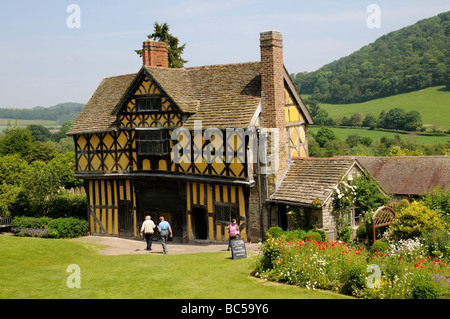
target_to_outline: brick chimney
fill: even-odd
[[[264,128],[285,128],[285,107],[284,84],[283,46],[283,42],[281,33],[274,31],[265,31],[260,34],[261,62],[261,86],[263,97],[263,102],[262,123]]]
[[[148,40],[143,43],[143,51],[142,49],[143,64],[144,66],[161,67],[168,68],[168,50],[167,43],[156,41]]]
[[[285,107],[284,72],[283,55],[283,43],[282,34],[277,31],[265,31],[260,34],[261,70],[261,87],[263,100],[262,104],[261,123],[264,128],[273,128],[278,129],[279,138],[278,149],[278,169],[272,178],[269,177],[269,195],[276,189],[284,174],[288,164],[288,135],[286,130]]]

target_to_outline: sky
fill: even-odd
[[[373,42],[380,36],[413,24],[418,21],[450,10],[450,0],[369,0],[312,1],[296,0],[228,0],[224,1],[208,0],[129,0],[125,1],[109,0],[49,0],[31,1],[2,1],[0,5],[0,108],[28,108],[36,106],[49,106],[64,102],[87,103],[104,77],[138,72],[143,63],[135,52],[153,31],[153,22],[168,23],[171,33],[187,46],[182,57],[187,61],[186,67],[256,61],[260,61],[259,40],[260,31],[277,30],[283,34],[284,63],[289,73],[311,72],[326,64],[348,55]]]

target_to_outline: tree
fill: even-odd
[[[62,184],[65,188],[69,189],[73,187],[79,187],[83,186],[83,181],[75,178],[73,176],[75,172],[75,152],[67,152],[69,153],[60,154],[56,155],[48,164],[48,166],[51,170],[55,172]]]
[[[159,24],[156,21],[154,24],[154,32],[146,37],[149,39],[156,40],[168,43],[168,63],[170,68],[180,68],[184,66],[184,64],[188,62],[181,57],[185,48],[186,44],[179,45],[179,39],[169,33],[169,26],[167,23]],[[138,55],[142,57],[142,50],[134,50]]]
[[[385,110],[382,110],[379,115],[378,119],[377,120],[377,127],[382,128],[383,128],[385,124],[386,112]]]
[[[345,141],[351,148],[356,146],[361,143],[361,137],[357,134],[352,134],[348,135]]]
[[[312,117],[315,118],[320,108],[320,107],[317,100],[310,98],[308,98],[304,101]]]
[[[361,126],[362,118],[360,113],[356,113],[352,115],[350,119],[350,122],[352,126]]]
[[[333,120],[330,118],[328,113],[325,109],[319,108],[314,119],[315,124],[318,125],[328,125],[333,124]]]
[[[31,205],[33,211],[39,212],[43,215],[46,215],[51,207],[57,195],[60,190],[61,184],[56,172],[43,162],[39,161],[36,161],[31,164],[29,169],[23,176],[22,185]]]
[[[3,136],[0,139],[0,155],[4,156],[10,154],[18,154],[22,157],[28,155],[30,149],[33,142],[33,138],[30,131],[24,127],[12,126],[8,122],[8,125]]]
[[[4,184],[0,184],[0,215],[6,216],[10,216],[12,212],[12,207],[16,202],[19,195],[22,190],[21,186],[12,185],[3,183]]]
[[[397,129],[402,130],[404,129],[404,125],[406,118],[406,112],[404,109],[396,107],[388,111],[384,120],[384,128],[391,129]]]
[[[372,129],[374,129],[375,128],[377,124],[377,120],[374,115],[370,114],[367,114],[364,119],[362,123],[363,128],[364,127],[368,127]]]
[[[73,122],[74,121],[66,121],[68,122],[64,122],[58,132],[55,133],[51,135],[51,140],[55,142],[59,142],[61,139],[66,137],[66,134],[67,132],[70,128]]]
[[[413,110],[409,112],[405,115],[405,117],[404,130],[409,131],[414,131],[419,130],[421,129],[423,125],[420,113],[417,111]]]
[[[18,186],[21,184],[22,179],[22,175],[27,171],[28,167],[28,163],[17,154],[14,154],[0,157],[0,184],[6,184]]]
[[[45,162],[49,162],[57,153],[55,146],[52,143],[54,142],[43,142],[37,141],[33,143],[32,144],[29,152],[25,157],[25,159],[30,163],[37,160]]]
[[[27,129],[30,130],[32,136],[36,141],[45,142],[49,140],[51,136],[51,133],[48,128],[41,125],[32,124],[27,126]]]
[[[315,140],[316,140],[320,147],[323,147],[328,141],[337,140],[337,136],[336,135],[331,129],[326,127],[323,127],[319,129],[315,136]]]

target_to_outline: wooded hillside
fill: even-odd
[[[374,42],[345,57],[326,65],[315,72],[291,74],[297,87],[302,94],[312,94],[311,98],[321,102],[332,103],[354,103],[416,90],[438,85],[446,85],[450,89],[450,10],[431,18],[421,20],[415,24],[387,34],[379,38]]]

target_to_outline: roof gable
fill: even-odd
[[[114,129],[116,120],[116,116],[111,113],[111,111],[117,104],[122,97],[126,92],[136,75],[137,74],[130,74],[121,76],[107,77],[103,79],[89,101],[78,116],[67,133],[69,135],[105,131]]]
[[[314,121],[310,113],[300,95],[296,87],[286,69],[285,67],[284,69],[284,79],[287,86],[291,95],[295,102],[298,106],[299,110],[308,124],[312,124],[315,122]]]
[[[136,75],[129,85],[127,89],[112,111],[111,114],[116,116],[123,112],[127,110],[135,112],[135,102],[134,100],[136,97],[148,95],[158,95],[168,100],[172,110],[180,111],[178,104],[174,103],[173,99],[169,96],[161,85],[147,72],[145,68],[143,68]]]

